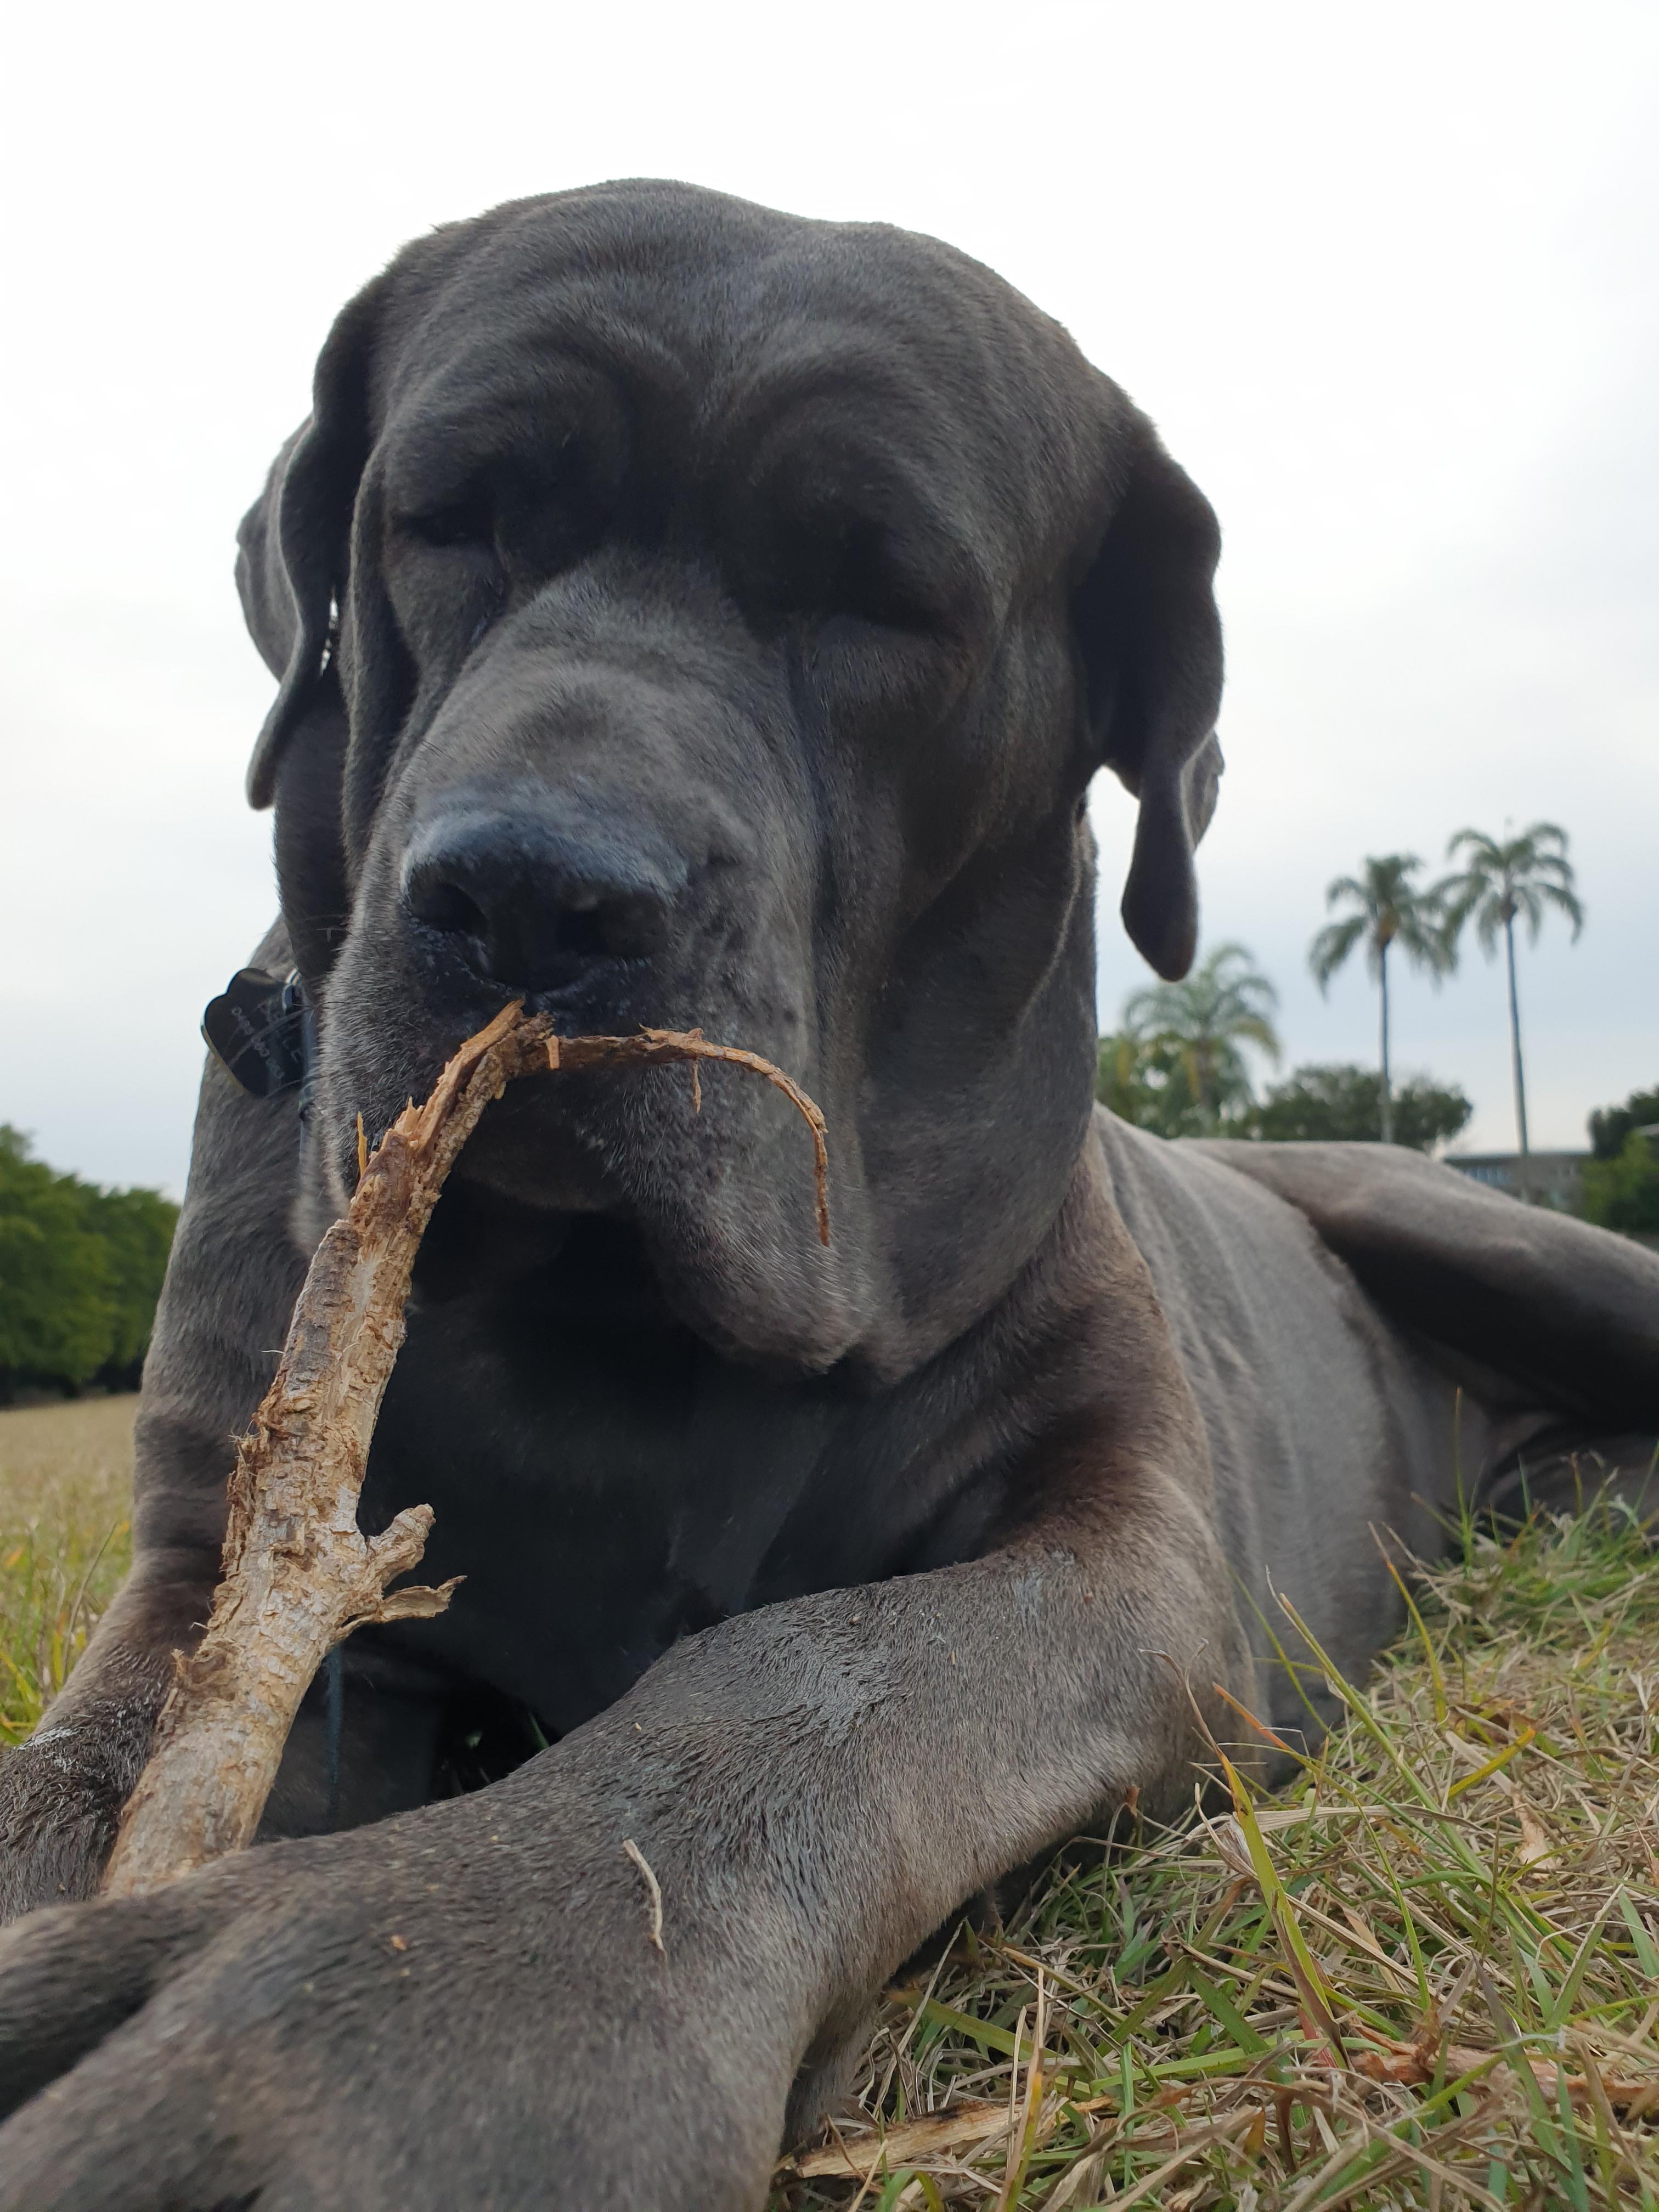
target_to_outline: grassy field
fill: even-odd
[[[1466,1528],[1455,1562],[1419,1584],[1413,1628],[1363,1689],[1334,1680],[1351,1722],[1276,1799],[1235,1790],[1233,1812],[1131,1838],[1109,1860],[1061,1864],[1006,1929],[961,1929],[923,1981],[891,1993],[864,2073],[862,2109],[780,2183],[774,2212],[975,2204],[1000,2212],[1163,2206],[1183,2212],[1315,2212],[1313,2209],[1659,2206],[1659,1566],[1626,1518],[1595,1508],[1577,1520],[1534,1525],[1508,1543]],[[1326,1673],[1287,1619],[1286,1650]]]
[[[131,1426],[137,1398],[123,1395],[40,1407],[0,1409],[0,1745],[15,1741],[30,1729],[83,1649],[89,1630],[125,1571],[129,1548],[128,1517],[132,1468]]]
[[[1352,1722],[1276,1798],[1236,1790],[1232,1810],[1161,1832],[1123,1831],[1112,1857],[1071,1854],[1004,1929],[961,1927],[918,1982],[890,1992],[862,2072],[860,2108],[779,2177],[773,2212],[885,2212],[960,2203],[1006,2212],[1162,2206],[1188,2212],[1328,2212],[1328,2209],[1659,2207],[1659,1565],[1626,1519],[1596,1508],[1505,1540],[1466,1528],[1451,1563],[1417,1583],[1413,1627],[1363,1688],[1337,1682]],[[22,1734],[71,1662],[125,1565],[132,1400],[0,1413],[0,1741]],[[1323,1670],[1287,1618],[1285,1649],[1304,1668]]]

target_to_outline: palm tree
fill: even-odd
[[[1529,1151],[1516,967],[1515,923],[1517,916],[1526,920],[1531,942],[1536,943],[1547,910],[1553,906],[1571,919],[1574,942],[1582,930],[1585,914],[1575,890],[1575,872],[1566,857],[1567,835],[1556,824],[1539,821],[1515,837],[1500,842],[1473,829],[1462,830],[1448,842],[1448,860],[1464,854],[1463,868],[1436,887],[1445,905],[1444,936],[1449,947],[1454,947],[1466,923],[1473,918],[1480,949],[1489,959],[1494,956],[1499,928],[1504,933],[1507,964],[1514,1092],[1523,1194],[1529,1195],[1528,1161]]]
[[[1412,880],[1424,863],[1414,854],[1367,856],[1361,877],[1340,877],[1327,887],[1328,910],[1346,903],[1356,910],[1319,931],[1310,950],[1310,968],[1322,993],[1359,944],[1364,944],[1368,969],[1380,990],[1380,1120],[1383,1142],[1393,1142],[1389,953],[1396,945],[1412,964],[1426,969],[1436,982],[1455,964],[1455,952],[1444,933],[1439,889],[1419,889]]]
[[[1277,1063],[1282,1048],[1271,1017],[1279,998],[1272,982],[1255,969],[1248,949],[1231,942],[1217,945],[1183,981],[1158,983],[1132,994],[1122,1008],[1120,1054],[1127,1066],[1127,1048],[1152,1054],[1179,1069],[1203,1129],[1214,1131],[1224,1107],[1248,1101],[1252,1095],[1250,1076],[1240,1047],[1253,1044]]]

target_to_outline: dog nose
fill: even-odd
[[[670,911],[689,880],[689,864],[647,825],[627,828],[531,811],[468,810],[441,815],[416,833],[404,860],[401,888],[405,909],[420,924],[437,933],[482,977],[514,988],[544,989],[571,981],[598,959],[646,957],[661,944]]]

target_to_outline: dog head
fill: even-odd
[[[878,1377],[902,1375],[984,1313],[1042,1238],[1072,1175],[1091,1109],[1095,1030],[1090,778],[1109,765],[1140,800],[1125,923],[1160,974],[1184,973],[1196,938],[1193,849],[1213,805],[1220,666],[1212,514],[1141,416],[1055,325],[981,266],[936,242],[883,228],[808,222],[679,185],[631,183],[514,204],[411,246],[341,314],[319,361],[313,408],[242,527],[239,580],[251,629],[281,686],[250,770],[254,804],[276,803],[278,878],[296,956],[323,1010],[322,1124],[338,1196],[349,1181],[358,1113],[372,1133],[427,1087],[449,1050],[507,1000],[521,996],[568,1033],[691,1027],[780,1062],[821,1103],[830,1131],[833,1244],[817,1246],[805,1135],[775,1093],[726,1068],[706,1072],[700,1117],[683,1070],[520,1083],[487,1118],[459,1172],[520,1206],[556,1214],[604,1208],[632,1222],[669,1304],[719,1349],[803,1371],[851,1357]]]

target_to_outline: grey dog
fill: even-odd
[[[1263,1626],[1278,1589],[1356,1673],[1397,1624],[1376,1531],[1425,1551],[1459,1480],[1501,1504],[1525,1470],[1545,1489],[1581,1445],[1635,1482],[1659,1426],[1659,1258],[1387,1147],[1161,1144],[1094,1108],[1094,863],[1085,794],[1104,766],[1139,805],[1123,921],[1156,970],[1184,973],[1198,927],[1194,855],[1218,786],[1215,520],[1144,417],[1052,322],[969,258],[893,229],[803,222],[684,186],[645,182],[525,201],[421,240],[345,307],[319,357],[313,408],[243,527],[240,580],[252,634],[280,684],[251,770],[254,802],[274,802],[282,919],[257,959],[304,994],[318,1042],[307,1084],[255,1097],[209,1064],[187,1200],[143,1387],[133,1573],[40,1732],[0,1770],[0,1847],[13,1929],[0,1948],[0,2205],[18,2212],[758,2207],[779,2146],[835,2096],[882,1983],[965,1900],[1138,1797],[1163,1814],[1189,1799],[1231,1697],[1285,1729],[1306,1719]],[[310,1249],[352,1182],[357,1119],[383,1127],[462,1036],[518,996],[571,1032],[696,1026],[787,1067],[828,1115],[835,1237],[821,1249],[800,1124],[769,1089],[714,1068],[696,1114],[683,1071],[520,1084],[489,1112],[434,1222],[365,1491],[365,1524],[420,1500],[438,1510],[430,1572],[467,1577],[450,1614],[356,1637],[297,1725],[260,1848],[143,1899],[87,1903],[169,1676],[216,1584],[229,1438],[259,1398]],[[629,1841],[661,1886],[659,1948]]]

